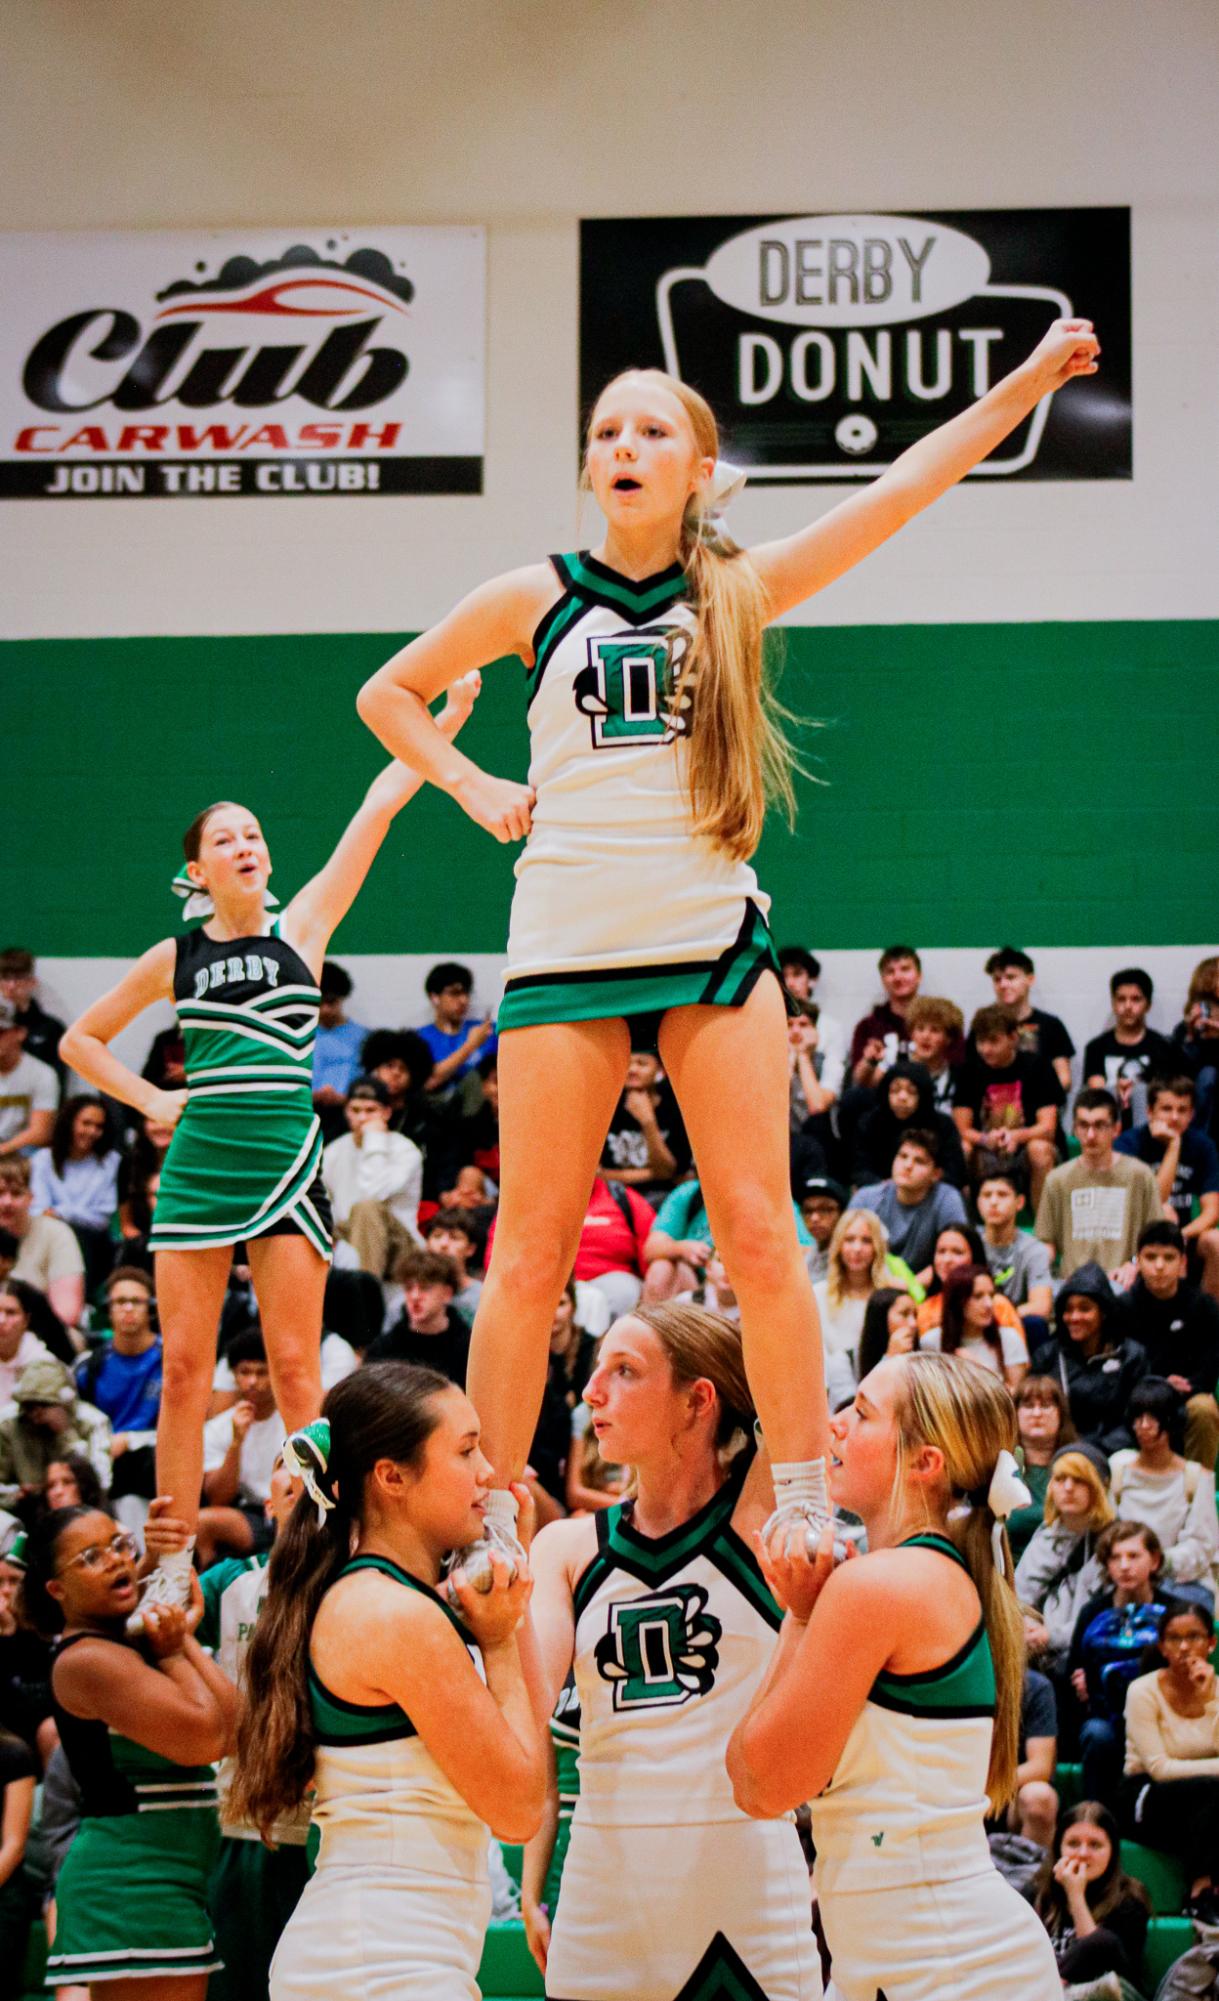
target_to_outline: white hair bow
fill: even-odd
[[[688,518],[697,526],[718,526],[731,502],[745,487],[748,475],[745,470],[725,460],[717,459],[708,483],[691,497],[686,510]]]
[[[1011,1452],[1005,1449],[998,1455],[986,1495],[986,1502],[996,1520],[992,1534],[992,1546],[996,1568],[1005,1573],[1003,1539],[1004,1525],[1011,1514],[1019,1508],[1029,1506],[1031,1501],[1030,1490],[1021,1478],[1018,1463]]]
[[[171,888],[174,894],[184,900],[183,921],[188,921],[198,918],[206,919],[214,914],[214,905],[210,894],[192,881],[184,865],[172,879]],[[277,906],[279,900],[274,894],[268,891],[263,900],[268,908]]]
[[[301,1480],[308,1495],[317,1508],[318,1528],[324,1527],[326,1514],[336,1509],[336,1500],[322,1483],[327,1480],[331,1440],[329,1421],[322,1417],[287,1437],[281,1449],[282,1462],[290,1477]]]

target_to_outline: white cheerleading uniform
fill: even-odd
[[[650,1540],[633,1528],[629,1501],[597,1516],[598,1549],[575,1589],[575,1677],[580,1703],[580,1788],[548,1958],[546,1993],[557,2001],[697,2001],[724,1994],[746,2001],[817,2001],[823,1991],[811,1925],[808,1875],[793,1818],[753,1821],[736,1807],[724,1762],[729,1736],[746,1711],[771,1657],[780,1616],[749,1550],[730,1525],[741,1487],[737,1476],[688,1522],[664,1537]]]
[[[271,1970],[269,2001],[478,2001],[477,1972],[491,1909],[486,1828],[443,1773],[403,1712],[395,1703],[374,1707],[345,1703],[324,1688],[310,1667],[310,1705],[318,1740],[313,1818],[322,1835],[317,1867],[280,1941]],[[357,1558],[344,1570],[375,1569],[420,1592],[428,1588],[382,1557]],[[479,1649],[451,1612],[476,1664],[480,1665]]]
[[[775,964],[764,917],[769,906],[748,863],[732,859],[693,833],[686,781],[689,704],[676,708],[676,685],[695,624],[680,564],[637,583],[582,553],[550,558],[565,592],[538,625],[529,680],[530,780],[536,794],[530,837],[516,865],[503,1028],[538,1020],[587,1018],[699,1001],[739,1005],[764,964]],[[753,966],[745,992],[735,992]]]
[[[994,1668],[982,1622],[957,1654],[939,1668],[908,1676],[879,1675],[848,1737],[830,1785],[812,1804],[816,1888],[831,1961],[830,1997],[845,2001],[1061,2001],[1061,1982],[1047,1934],[1030,1907],[994,1868],[983,1826],[995,1707]],[[942,1536],[923,1535],[909,1540],[962,1563],[954,1545]]]

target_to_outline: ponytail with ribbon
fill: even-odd
[[[210,893],[192,880],[188,872],[188,865],[184,863],[172,879],[170,887],[174,895],[185,901],[182,916],[184,922],[200,919],[205,920],[214,915],[214,904]],[[277,907],[279,899],[268,889],[263,900],[267,908]]]
[[[717,458],[709,481],[690,498],[685,511],[685,523],[699,538],[715,543],[723,538],[727,508],[747,484],[747,472],[726,460]]]
[[[996,1569],[1003,1575],[1008,1575],[1010,1555],[1005,1542],[1004,1531],[1007,1520],[1018,1509],[1029,1506],[1031,1501],[1030,1490],[1021,1478],[1019,1465],[1011,1451],[1004,1449],[999,1453],[986,1491],[976,1490],[966,1497],[970,1506],[986,1505],[993,1515],[992,1548]]]
[[[301,1480],[308,1495],[317,1508],[317,1524],[320,1529],[325,1527],[326,1515],[336,1509],[337,1501],[329,1476],[331,1437],[329,1420],[320,1418],[285,1438],[281,1453],[283,1464],[290,1477]]]

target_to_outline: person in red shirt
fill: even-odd
[[[644,1246],[655,1222],[655,1212],[651,1205],[633,1190],[600,1174],[596,1175],[584,1219],[572,1274],[577,1283],[591,1283],[606,1299],[613,1319],[630,1311],[641,1294],[645,1269]],[[495,1232],[494,1223],[488,1238],[487,1261],[490,1265]]]

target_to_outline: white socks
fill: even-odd
[[[824,1520],[829,1520],[833,1512],[828,1493],[825,1457],[820,1457],[809,1461],[773,1463],[771,1468],[777,1511],[793,1504]]]
[[[516,1497],[506,1488],[492,1488],[488,1494],[485,1506],[484,1519],[489,1530],[493,1526],[504,1529],[515,1539],[519,1508]]]

